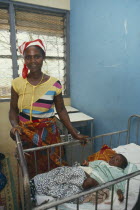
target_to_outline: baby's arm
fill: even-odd
[[[122,190],[118,189],[117,191],[118,199],[121,203],[124,199],[124,196]]]
[[[92,187],[96,187],[98,185],[100,184],[96,181],[96,180],[92,178],[87,174],[88,175],[86,179],[84,181],[82,186],[85,190],[91,188]]]
[[[84,160],[82,164],[82,166],[89,166],[89,162],[86,160]]]

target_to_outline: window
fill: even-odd
[[[10,43],[10,31],[9,33],[10,28],[9,21],[9,17],[8,10],[4,8],[0,8],[0,82],[0,94],[1,98],[6,98],[10,96],[10,89],[12,77],[12,62],[11,58]]]
[[[60,80],[63,87],[63,96],[69,96],[69,56],[68,19],[69,13],[68,11],[51,9],[44,7],[37,7],[22,3],[17,3],[11,2],[4,5],[0,5],[0,61],[1,65],[0,70],[0,81],[1,79],[0,88],[0,98],[10,98],[10,91],[11,83],[12,79],[18,76],[21,76],[23,65],[23,57],[19,54],[18,47],[25,41],[30,41],[38,38],[42,40],[45,45],[46,49],[46,58],[43,67],[43,72]]]

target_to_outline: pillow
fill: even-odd
[[[118,146],[117,148],[113,148],[114,151],[116,151],[116,153],[119,153],[125,156],[129,162],[136,164],[138,166],[139,163],[140,165],[140,160],[139,162],[140,156],[140,146],[133,143],[130,143],[130,144]]]
[[[133,173],[134,172],[138,170],[137,166],[135,164],[128,162],[128,164],[126,168],[124,169],[124,173],[127,174]]]

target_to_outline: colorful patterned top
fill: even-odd
[[[60,81],[53,77],[51,77],[45,82],[35,86],[30,84],[27,80],[28,79],[23,79],[22,77],[18,77],[12,81],[12,86],[13,88],[17,93],[19,97],[18,102],[19,116],[19,120],[23,122],[35,120],[52,117],[54,116],[54,96],[59,95],[62,91],[62,87],[60,83]]]

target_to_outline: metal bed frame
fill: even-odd
[[[35,162],[36,171],[37,173],[36,155],[36,151],[39,150],[47,150],[48,158],[49,156],[49,149],[55,147],[60,147],[60,156],[61,154],[61,147],[64,146],[72,145],[77,144],[80,148],[81,146],[80,142],[81,141],[77,140],[68,141],[56,144],[40,147],[23,150],[21,141],[20,137],[18,133],[16,133],[16,138],[17,148],[19,159],[19,163],[20,169],[22,173],[23,185],[22,189],[23,191],[23,200],[22,209],[31,210],[39,210],[48,209],[54,206],[57,210],[59,205],[73,200],[76,199],[77,201],[76,209],[78,210],[79,208],[79,198],[90,193],[96,192],[96,200],[95,209],[99,208],[98,207],[97,200],[97,195],[99,190],[112,186],[111,203],[110,209],[113,209],[113,203],[114,185],[122,181],[127,180],[126,201],[125,205],[125,209],[127,210],[128,202],[129,183],[130,179],[136,176],[140,175],[140,170],[112,181],[101,185],[97,187],[72,196],[64,199],[55,201],[50,203],[43,204],[39,206],[35,207],[32,206],[30,198],[30,189],[28,172],[26,163],[24,155],[26,153],[34,152]],[[127,129],[119,131],[104,134],[93,137],[88,139],[93,149],[96,140],[100,141],[100,139],[103,146],[104,142],[107,137],[108,145],[111,146],[115,143],[117,138],[117,146],[121,145],[121,137],[125,135],[125,144],[131,143],[130,139],[132,124],[133,120],[136,120],[135,131],[136,131],[134,135],[135,135],[136,140],[132,143],[140,144],[140,140],[139,135],[140,131],[139,126],[140,128],[140,115],[133,115],[129,117],[128,121],[128,125]],[[63,135],[61,139],[65,139]],[[49,165],[49,157],[48,159],[48,167]]]

